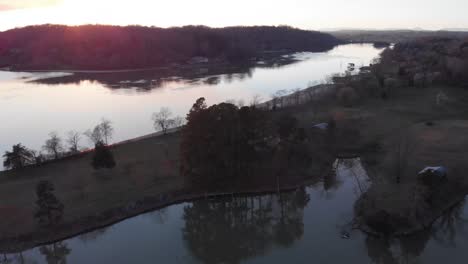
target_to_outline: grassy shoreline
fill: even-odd
[[[173,194],[169,194],[164,197],[169,197],[167,200],[161,199],[161,195],[152,197],[146,197],[142,200],[134,202],[130,208],[123,207],[110,209],[101,213],[102,217],[98,216],[94,216],[81,222],[75,223],[63,223],[51,229],[44,228],[32,233],[16,237],[0,239],[0,252],[5,254],[16,253],[39,246],[48,244],[64,240],[116,224],[136,216],[177,204],[205,199],[236,196],[266,195],[275,193],[292,191],[316,182],[314,179],[305,180],[299,183],[282,185],[279,189],[275,186],[265,187],[261,189],[255,188],[230,192],[229,193],[223,192],[198,193],[182,192]]]
[[[0,252],[12,253],[51,243],[69,238],[114,224],[144,213],[175,204],[196,200],[222,196],[243,195],[256,195],[293,190],[311,183],[317,182],[324,170],[331,168],[331,164],[320,164],[312,177],[311,174],[280,178],[278,183],[275,178],[269,181],[258,178],[255,184],[240,182],[232,187],[227,187],[210,192],[202,187],[194,187],[186,177],[181,175],[178,168],[178,150],[181,133],[176,128],[166,135],[156,133],[110,145],[117,162],[116,169],[95,171],[91,168],[90,161],[92,151],[48,163],[41,166],[32,166],[17,170],[0,172],[0,196],[4,202],[10,198],[10,208],[0,207],[0,211],[15,208],[10,216],[0,222]],[[62,222],[53,227],[42,227],[35,223],[33,218],[34,208],[34,185],[44,179],[54,182],[57,196],[65,205],[65,214]],[[65,173],[65,178],[59,172],[71,170],[71,173]],[[173,162],[167,171],[160,170]]]

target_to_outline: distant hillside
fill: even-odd
[[[389,78],[411,86],[417,86],[422,87],[434,84],[449,84],[459,86],[468,87],[468,38],[464,39],[460,38],[423,38],[415,40],[396,44],[393,49],[386,49],[381,55],[379,64],[373,66],[373,72],[377,74],[383,83],[385,78]]]
[[[421,38],[436,37],[451,38],[461,38],[468,37],[468,32],[458,31],[438,31],[416,30],[339,30],[337,31],[329,31],[328,33],[344,41],[356,43],[368,43],[383,42],[394,43],[410,41],[415,40]]]
[[[227,62],[242,62],[266,52],[289,52],[308,51],[315,52],[326,51],[341,43],[338,39],[328,34],[312,31],[301,30],[289,27],[273,27],[267,26],[247,27],[210,28],[202,26],[190,26],[166,29],[153,27],[131,26],[124,27],[92,25],[82,26],[42,25],[21,28],[0,32],[0,67],[8,66],[18,70],[23,69],[36,70],[73,69],[101,70],[137,68],[165,66],[175,63],[185,63],[196,57],[204,57],[201,61],[212,60]]]

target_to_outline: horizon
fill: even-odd
[[[468,32],[468,28],[442,28],[438,29],[412,28],[349,28],[345,27],[331,28],[326,28],[312,29],[302,28],[286,24],[270,25],[263,24],[241,25],[213,26],[206,25],[202,24],[188,24],[172,26],[166,26],[134,24],[124,24],[126,25],[115,24],[86,23],[73,25],[66,24],[46,23],[41,24],[33,24],[21,26],[5,29],[4,30],[0,29],[0,32],[5,32],[10,30],[38,26],[61,26],[70,27],[93,26],[99,26],[122,27],[130,27],[134,26],[139,27],[158,28],[167,29],[173,28],[192,27],[190,26],[197,27],[220,28],[239,27],[291,27],[296,29],[309,31],[328,32],[351,31],[375,32],[384,31],[404,31],[425,32],[423,31],[432,32],[444,31],[459,32]]]
[[[195,3],[177,0],[171,2],[138,0],[129,1],[125,0],[109,1],[73,0],[0,0],[0,31],[32,25],[51,24],[59,24],[73,26],[94,24],[124,26],[130,25],[151,26],[165,28],[189,25],[204,25],[209,27],[250,26],[260,25],[271,26],[287,25],[297,28],[308,30],[328,31],[345,30],[426,30],[430,31],[445,30],[457,30],[464,31],[468,30],[468,20],[463,11],[468,7],[468,3],[459,3],[455,0],[439,1],[426,1],[418,0],[407,3],[403,0],[381,3],[369,0],[358,0],[359,3],[339,0],[332,0],[325,2],[312,2],[304,0],[292,0],[286,5],[281,1],[269,1],[261,0],[253,2],[242,0],[230,5],[217,2],[213,0],[202,0]],[[230,12],[225,12],[228,7]]]

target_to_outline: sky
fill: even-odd
[[[305,29],[326,29],[349,28],[375,29],[418,28],[435,30],[449,28],[468,28],[467,0],[395,0],[389,1],[371,0],[229,0],[75,0],[0,0],[0,31],[28,25],[51,23],[73,25],[88,24],[141,25],[165,27],[188,25],[205,25],[215,27],[242,25],[288,25]]]

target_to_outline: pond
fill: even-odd
[[[305,87],[322,82],[333,73],[344,73],[349,63],[354,63],[357,67],[369,64],[382,50],[369,45],[352,44],[339,46],[332,50],[322,53],[302,53],[294,54],[295,63],[260,63],[252,67],[220,68],[209,68],[199,67],[193,71],[173,72],[149,70],[145,71],[102,73],[77,73],[72,75],[67,73],[21,73],[0,71],[0,118],[2,125],[0,132],[0,154],[9,149],[14,144],[21,143],[31,149],[40,150],[50,132],[56,132],[63,138],[69,130],[83,132],[97,124],[103,118],[111,120],[115,130],[113,143],[144,135],[154,132],[151,115],[162,107],[168,107],[176,115],[185,117],[195,100],[204,96],[209,104],[219,103],[228,100],[242,100],[247,104],[257,94],[264,100],[270,100],[270,95],[279,90],[288,90]],[[84,138],[81,142],[84,148],[90,145]]]
[[[463,263],[468,257],[468,253],[465,249],[468,245],[468,209],[463,202],[454,208],[435,223],[433,228],[413,236],[390,240],[374,238],[352,228],[354,214],[353,207],[355,201],[370,183],[365,169],[359,159],[336,160],[334,172],[324,178],[320,183],[285,193],[256,196],[228,197],[217,199],[200,200],[175,205],[131,218],[106,228],[16,254],[4,255],[8,263],[149,263],[155,261],[163,263],[345,263],[441,263],[449,258],[451,263]]]

